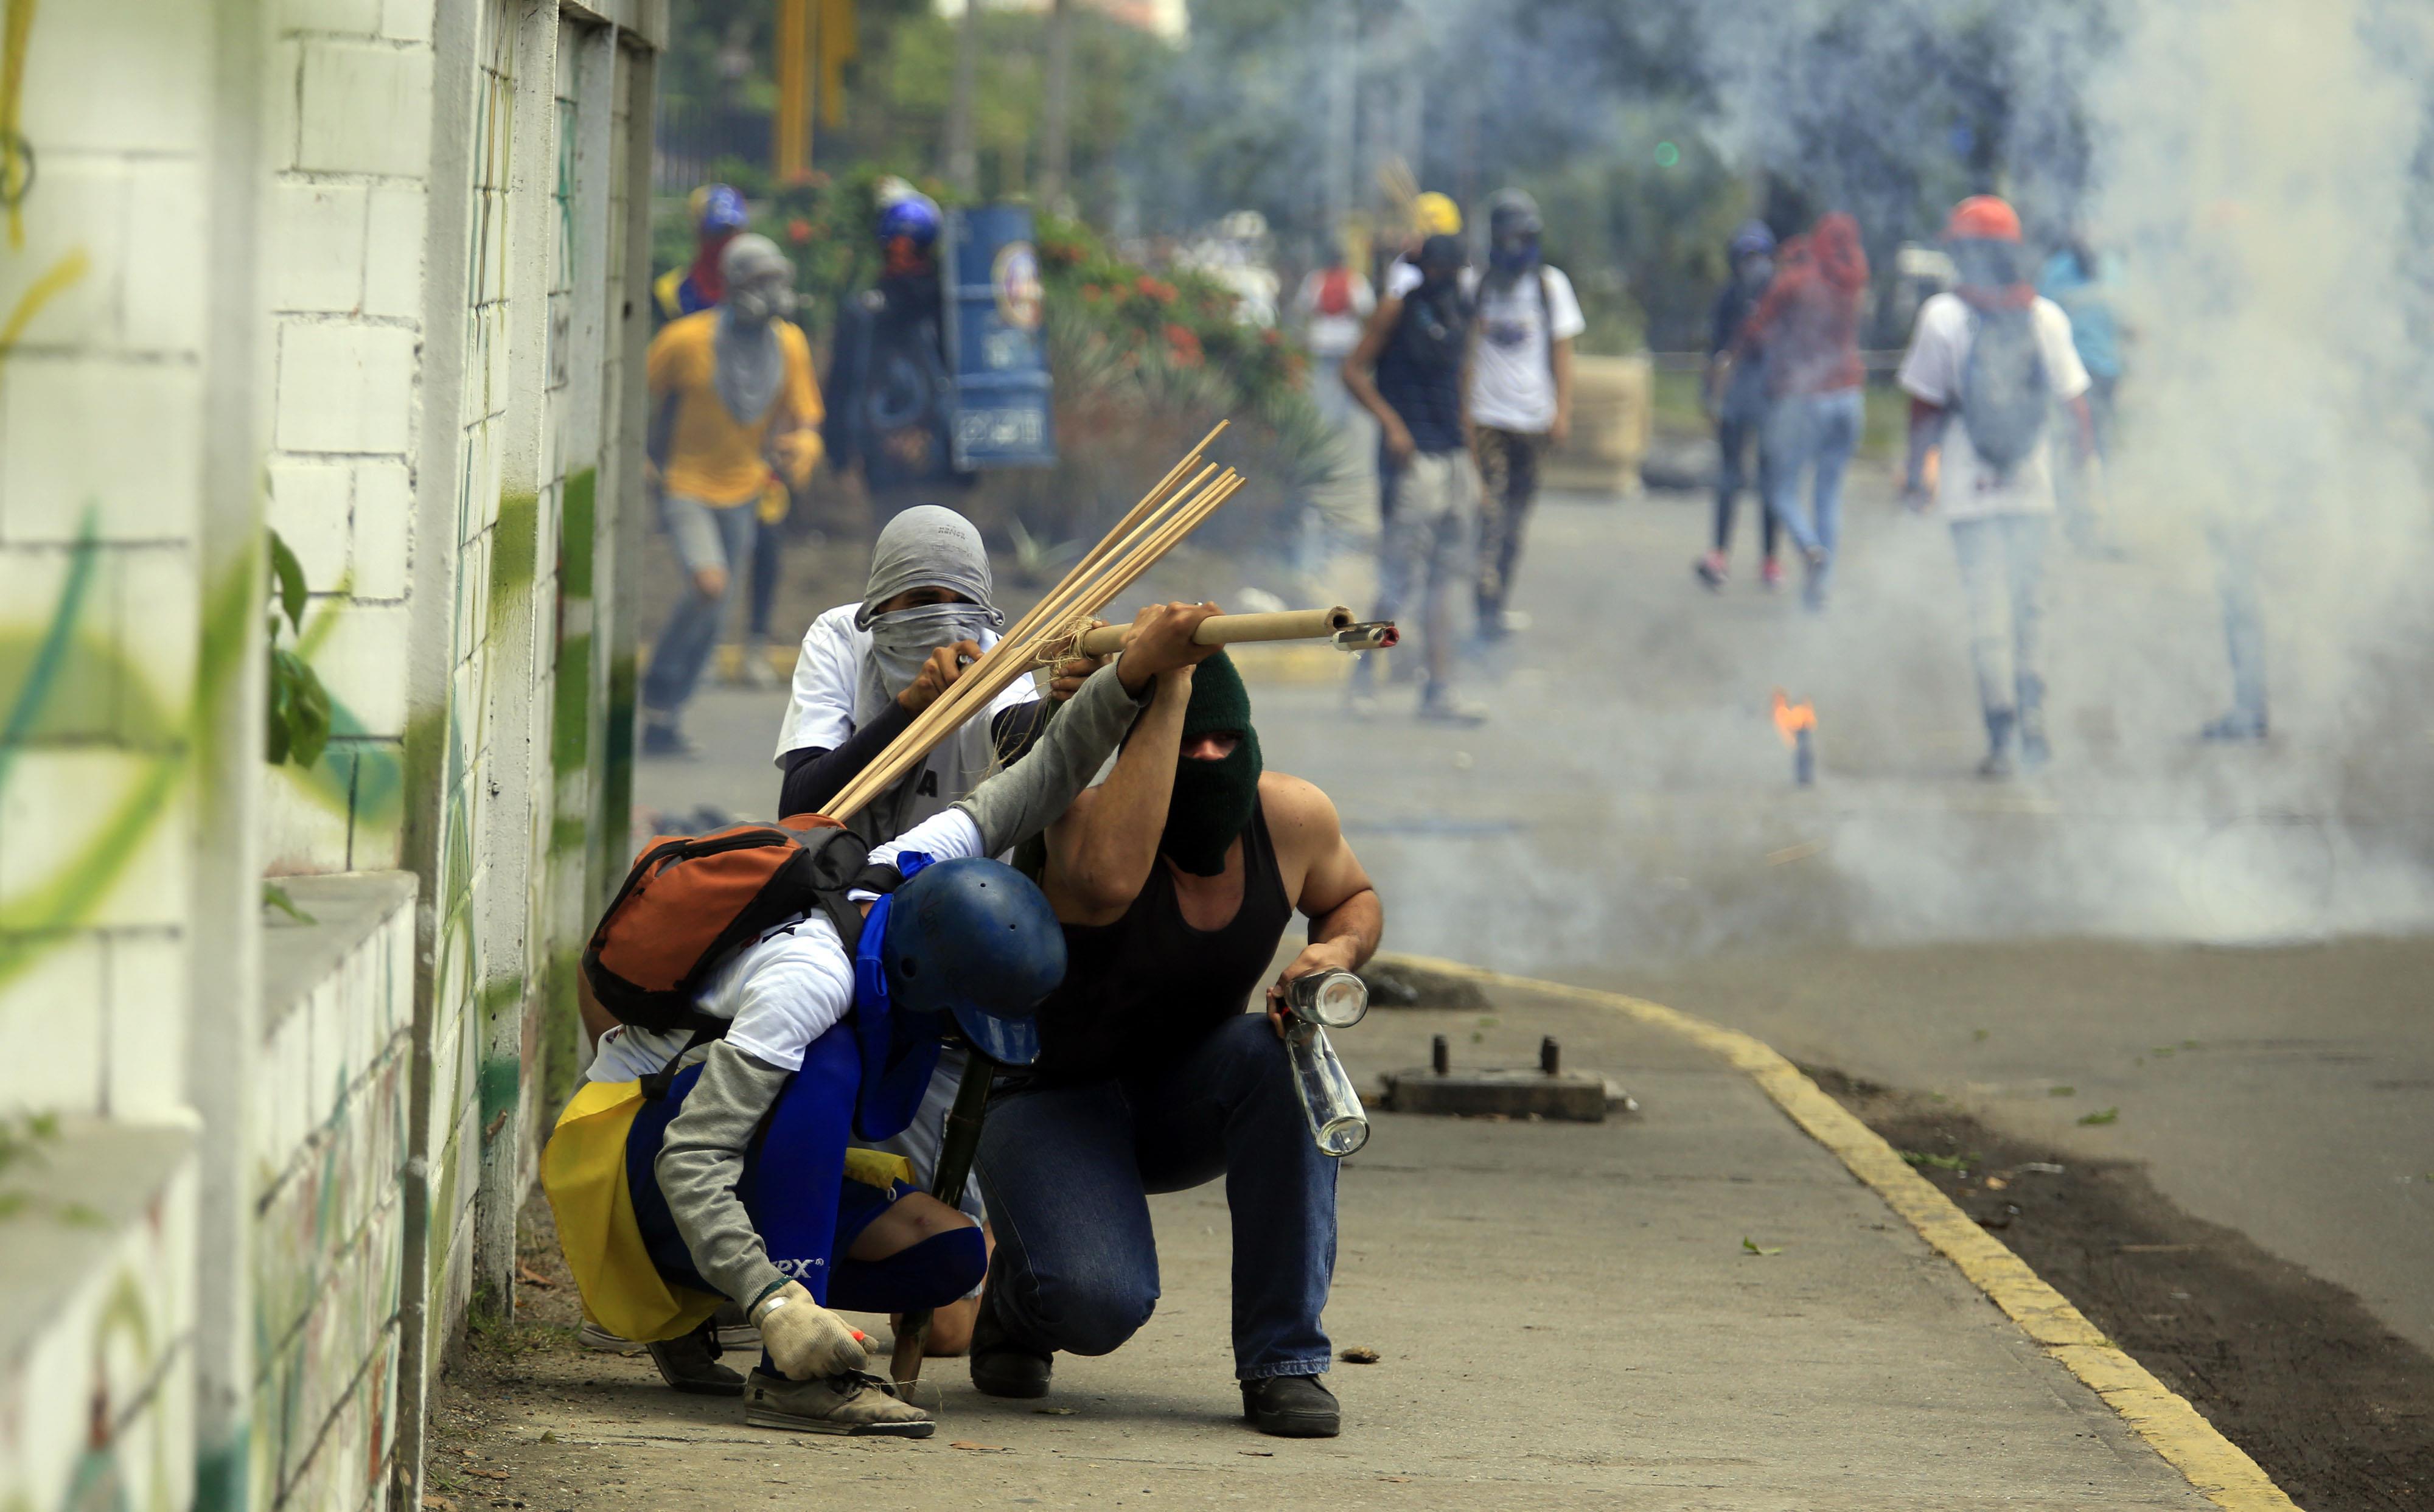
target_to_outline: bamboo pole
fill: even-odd
[[[1214,616],[1203,622],[1193,633],[1193,644],[1219,645],[1261,642],[1323,639],[1352,627],[1355,622],[1349,610],[1340,605],[1329,609]],[[1084,632],[1074,646],[1081,655],[1103,656],[1122,648],[1124,627],[1111,626]]]
[[[1246,481],[1232,470],[1203,467],[1180,490],[1168,491],[1219,431],[1215,431],[1173,469],[1055,590],[965,672],[877,759],[842,790],[826,809],[830,817],[846,820],[889,786],[1020,676],[1028,675],[1052,634],[1093,614],[1233,494]]]

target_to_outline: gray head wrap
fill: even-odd
[[[783,380],[783,355],[771,318],[790,314],[793,308],[793,266],[768,237],[746,232],[732,239],[721,252],[720,265],[727,291],[714,341],[714,383],[721,400],[739,424],[750,425],[768,413]]]
[[[965,518],[943,507],[924,505],[899,513],[880,533],[863,604],[855,614],[855,626],[872,632],[872,644],[857,682],[856,719],[865,722],[914,680],[932,649],[962,640],[977,640],[1003,625],[1003,614],[993,606],[993,577],[978,530]],[[908,591],[922,588],[947,589],[970,601],[874,613],[875,606]]]

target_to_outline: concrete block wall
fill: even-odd
[[[342,1511],[373,1503],[392,1480],[403,1245],[401,1175],[407,1149],[416,884],[409,874],[392,872],[300,879],[291,888],[313,925],[283,919],[270,925],[253,1151],[255,1349],[251,1485],[256,1506]]]
[[[166,0],[21,4],[0,40],[0,1035],[15,1049],[0,1061],[0,1129],[32,1157],[0,1160],[8,1284],[0,1286],[0,1506],[184,1505],[195,1488],[197,1147],[185,1078],[194,1008],[194,858],[203,784],[196,740],[252,644],[240,633],[205,650],[203,603],[252,581],[207,582],[207,292],[203,241],[215,138],[210,9]]]

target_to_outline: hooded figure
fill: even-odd
[[[1220,653],[1198,665],[1180,732],[1186,751],[1203,735],[1230,734],[1240,737],[1234,750],[1220,760],[1180,757],[1159,850],[1179,867],[1194,875],[1214,876],[1224,871],[1230,846],[1253,820],[1263,763],[1245,687],[1226,654]]]
[[[831,609],[814,620],[804,637],[774,759],[787,772],[780,803],[789,814],[820,808],[909,724],[913,714],[896,700],[916,679],[933,650],[968,640],[985,652],[995,644],[1005,617],[993,604],[993,578],[984,542],[970,523],[951,509],[928,504],[901,511],[882,528],[863,600]],[[939,746],[910,775],[857,816],[852,826],[873,844],[892,837],[964,797],[1001,764],[1001,752],[1019,748],[1033,728],[1025,714],[1039,697],[1031,679],[1020,679]],[[908,593],[921,601],[907,607],[881,608]]]
[[[726,288],[713,346],[716,360],[714,381],[719,397],[738,424],[750,425],[765,414],[778,395],[784,374],[783,355],[774,320],[793,314],[793,265],[768,237],[744,232],[728,243],[719,262]]]

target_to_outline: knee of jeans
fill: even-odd
[[[1109,1354],[1130,1339],[1151,1318],[1159,1296],[1154,1283],[1123,1268],[1106,1268],[1061,1276],[1036,1276],[1029,1306],[1019,1308],[1033,1333],[1045,1345],[1064,1352],[1088,1356]]]

